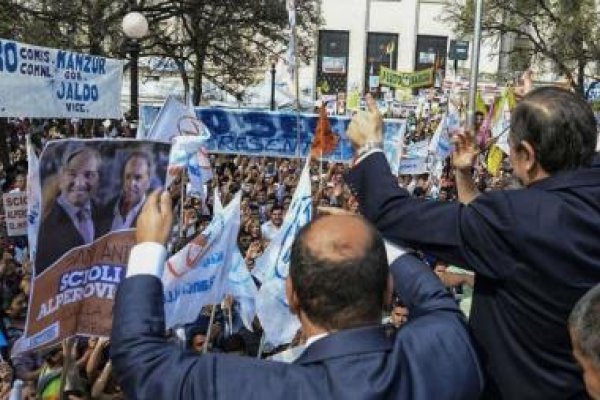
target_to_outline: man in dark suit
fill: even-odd
[[[88,147],[79,147],[74,150],[68,151],[63,158],[63,164],[59,172],[59,181],[60,193],[47,216],[43,220],[40,225],[38,239],[38,247],[35,260],[35,273],[38,275],[60,258],[64,254],[72,248],[90,243],[110,230],[111,221],[104,209],[98,206],[93,199],[99,184],[99,169],[101,162],[101,156],[95,149]]]
[[[121,173],[122,179],[122,189],[121,194],[107,203],[107,210],[112,216],[112,222],[111,231],[135,227],[135,223],[143,205],[152,179],[154,168],[154,164],[151,157],[148,153],[140,151],[136,151],[129,154],[126,159]]]
[[[164,244],[168,239],[173,218],[170,195],[153,193],[148,199],[138,220],[136,235],[138,244],[132,250],[126,279],[121,283],[116,297],[111,343],[111,357],[118,381],[129,399],[236,399],[240,398],[263,399],[474,399],[478,398],[483,385],[477,357],[462,316],[451,296],[428,268],[414,256],[400,253],[389,269],[382,239],[370,224],[358,216],[327,216],[316,220],[301,230],[293,244],[290,269],[286,291],[291,310],[299,317],[307,343],[306,349],[294,363],[288,364],[221,354],[194,355],[166,342],[163,290],[160,278],[166,255]],[[410,309],[411,320],[391,337],[380,323],[382,308],[391,288],[390,269],[395,290]]]
[[[596,122],[589,105],[575,94],[556,88],[542,88],[529,93],[513,112],[509,142],[511,149],[510,159],[515,175],[524,184],[525,189],[491,192],[477,196],[469,172],[457,171],[458,196],[467,197],[467,204],[434,202],[411,198],[405,190],[399,187],[380,149],[382,120],[371,100],[369,112],[355,116],[348,131],[358,157],[347,178],[347,183],[358,196],[363,215],[375,224],[385,238],[395,243],[421,250],[449,262],[470,267],[476,272],[474,295],[469,322],[482,349],[487,375],[485,399],[577,399],[586,397],[581,372],[573,359],[567,326],[568,315],[575,302],[600,279],[600,168],[591,165],[597,138]]]

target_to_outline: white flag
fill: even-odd
[[[204,191],[203,187],[206,182],[212,178],[212,171],[208,157],[207,151],[203,148],[205,144],[206,138],[199,136],[177,136],[172,139],[172,143],[167,171],[166,186],[168,188],[175,178],[181,174],[183,170],[187,170],[189,177],[193,193],[202,196]]]
[[[258,291],[255,283],[246,265],[244,259],[236,243],[233,250],[232,260],[228,275],[225,293],[233,297],[240,305],[240,316],[244,325],[248,330],[253,331],[252,325],[256,312],[255,299]],[[217,187],[214,196],[214,206],[213,213],[217,213],[222,212],[222,205]]]
[[[241,193],[238,193],[226,208],[214,214],[213,220],[206,229],[191,242],[167,261],[162,278],[164,293],[166,324],[168,328],[190,322],[196,319],[203,305],[216,304],[222,301],[227,283],[228,265],[231,265],[240,225],[240,209]]]
[[[193,109],[188,105],[182,103],[173,96],[168,96],[156,119],[147,133],[145,138],[148,139],[169,142],[176,136],[185,135],[192,135],[201,137],[208,140],[210,133],[204,124],[198,120]]]
[[[256,266],[252,272],[262,283],[256,299],[256,305],[257,313],[264,331],[266,343],[276,346],[281,344],[290,343],[300,326],[298,319],[290,312],[285,293],[285,282],[288,276],[290,261],[291,248],[298,231],[312,219],[311,181],[310,183],[309,167],[311,161],[307,160],[287,214],[281,227],[261,257],[256,260]]]
[[[505,154],[509,155],[510,149],[508,142],[509,130],[511,117],[510,104],[506,94],[502,99],[499,107],[500,111],[496,121],[492,125],[492,137],[498,137],[496,144]]]
[[[297,43],[295,31],[296,27],[296,9],[295,0],[286,0],[286,6],[288,13],[288,17],[290,29],[290,38],[287,53],[288,72],[290,77],[290,81],[293,85],[297,78],[296,73],[297,75],[296,66],[297,62],[296,57],[296,51]]]
[[[30,261],[34,261],[37,247],[37,239],[40,220],[41,206],[42,198],[41,185],[39,171],[39,160],[34,150],[29,135],[27,141],[28,168],[27,179],[27,230]]]

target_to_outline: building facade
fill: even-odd
[[[312,76],[313,87],[322,94],[346,93],[355,90],[365,92],[376,86],[380,67],[386,67],[405,72],[410,72],[428,68],[435,65],[443,71],[447,77],[454,77],[454,62],[447,59],[451,40],[457,39],[448,23],[443,23],[444,11],[444,2],[439,0],[323,0],[321,10],[324,22],[320,29],[316,43],[315,59],[310,65],[302,69],[301,75]],[[480,73],[497,74],[499,66],[498,50],[489,43],[484,42],[481,49],[480,66]],[[470,59],[458,62],[459,71],[470,68]],[[471,42],[468,55],[472,54]]]

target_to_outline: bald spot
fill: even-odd
[[[368,226],[361,217],[348,215],[328,215],[320,218],[313,223],[306,234],[305,241],[305,245],[313,255],[322,260],[328,260],[336,262],[364,257],[366,248],[373,239]]]

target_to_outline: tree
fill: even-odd
[[[220,88],[237,96],[241,95],[244,89],[255,81],[268,66],[272,57],[279,56],[284,52],[289,39],[288,16],[284,0],[180,0],[162,2],[146,8],[148,16],[161,22],[154,25],[153,35],[148,40],[148,45],[155,54],[171,58],[176,61],[185,84],[189,82],[186,65],[192,66],[193,104],[199,104],[202,96],[202,84],[204,79],[208,79]],[[299,47],[299,56],[306,61],[311,56],[313,33],[319,21],[317,0],[297,1],[297,16]]]
[[[10,20],[11,29],[1,32],[4,37],[42,46],[69,49],[102,56],[117,56],[123,54],[122,48],[123,36],[121,29],[121,20],[130,8],[126,1],[104,0],[33,0],[29,1],[9,0],[0,0],[0,15],[5,23]]]
[[[559,73],[566,76],[572,86],[582,94],[586,76],[592,64],[600,60],[600,29],[597,23],[599,14],[594,0],[485,0],[485,9],[482,25],[483,36],[487,40],[497,40],[504,35],[513,35],[521,45],[508,50],[507,54],[527,59],[539,65],[544,62],[549,61]],[[474,4],[473,0],[446,0],[446,13],[444,20],[453,25],[454,31],[460,35],[467,36],[473,32]]]
[[[33,0],[0,0],[0,34],[5,37],[43,46],[66,48],[88,53],[122,58],[126,56],[125,38],[121,30],[121,21],[125,14],[134,8],[143,13],[149,19],[150,35],[142,41],[142,55],[153,55],[171,58],[177,63],[185,88],[193,86],[195,104],[199,104],[202,94],[202,83],[205,78],[231,94],[241,95],[245,87],[253,83],[270,64],[272,56],[281,56],[289,39],[288,16],[284,0]],[[320,19],[317,13],[319,0],[296,0],[299,50],[300,59],[308,60],[312,53],[314,32]]]

